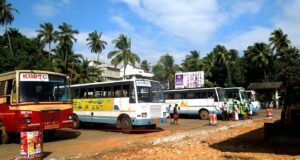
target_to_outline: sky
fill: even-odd
[[[112,40],[116,39],[120,34],[124,34],[131,39],[132,47],[132,52],[137,53],[141,60],[147,60],[152,65],[156,64],[161,56],[168,53],[174,57],[176,63],[180,64],[183,59],[193,50],[198,50],[202,58],[206,56],[218,44],[223,45],[228,49],[237,49],[242,56],[247,47],[255,42],[268,42],[271,32],[275,29],[281,28],[284,33],[288,34],[293,46],[300,48],[300,0],[83,0],[7,0],[7,2],[12,4],[19,12],[14,14],[15,18],[11,26],[17,28],[24,34],[30,37],[36,36],[36,31],[42,23],[50,22],[56,27],[64,22],[71,24],[73,29],[77,29],[80,33],[76,35],[77,41],[74,45],[74,52],[83,54],[85,58],[96,59],[97,55],[90,52],[86,39],[90,33],[96,30],[102,33],[102,38],[109,43],[99,57],[109,64],[110,60],[107,57],[107,53],[115,49]]]

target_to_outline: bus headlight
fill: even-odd
[[[147,117],[147,113],[145,112],[141,114],[143,115],[142,116],[143,118]]]
[[[73,119],[73,115],[68,115],[68,119],[71,120]]]

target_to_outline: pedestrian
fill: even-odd
[[[173,124],[176,125],[178,124],[179,115],[178,110],[178,104],[175,104],[175,105],[173,109],[173,117],[174,119]]]
[[[227,102],[224,102],[224,104],[221,109],[222,111],[222,119],[225,121],[229,120],[228,115],[228,106]]]
[[[245,116],[244,118],[244,105],[240,105],[239,108],[239,119],[244,120]]]
[[[170,118],[170,114],[171,104],[167,107],[166,106],[167,118],[169,119]]]
[[[253,105],[250,101],[249,104],[248,115],[249,119],[252,119],[253,109]]]
[[[238,114],[239,108],[236,100],[234,103],[234,118],[236,121],[240,119],[239,118]]]

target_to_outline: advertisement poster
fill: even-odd
[[[95,98],[91,99],[73,99],[73,110],[76,111],[76,110],[81,111],[113,111],[114,107],[114,102],[113,98]]]
[[[204,71],[198,71],[194,72],[190,72],[176,73],[175,76],[175,87],[176,89],[181,88],[193,88],[204,87]]]
[[[38,131],[30,131],[26,132],[22,132],[20,133],[21,139],[21,148],[20,153],[22,157],[28,158],[32,158],[41,157],[43,153],[43,139],[42,132]]]

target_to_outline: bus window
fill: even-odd
[[[130,85],[130,87],[129,94],[130,92],[129,96],[130,96],[129,102],[132,103],[136,103],[135,93],[135,89],[134,89],[133,85]]]
[[[113,93],[114,97],[122,97],[123,95],[122,94],[122,90],[121,86],[113,86]]]
[[[0,95],[5,95],[4,91],[5,93],[5,87],[6,81],[0,81]]]
[[[123,88],[122,93],[123,91],[122,95],[125,97],[129,97],[129,85],[124,85]]]
[[[112,92],[111,87],[104,87],[104,92],[103,90],[104,97],[112,97]]]
[[[84,95],[86,91],[86,89],[85,88],[81,88],[80,90],[80,94],[79,98],[84,98],[85,96]]]
[[[80,98],[80,89],[78,88],[74,89],[72,91],[73,96],[71,97],[76,98]]]
[[[101,87],[97,87],[95,90],[95,98],[99,98],[103,97],[103,90],[102,92],[103,88]]]
[[[205,91],[200,91],[196,93],[197,97],[200,98],[207,98],[208,96],[207,97],[207,92]]]
[[[194,99],[195,98],[195,94],[193,93],[188,93],[186,98],[189,99]]]
[[[88,88],[87,91],[87,95],[86,93],[87,97],[88,98],[94,98],[94,88]]]
[[[165,93],[164,95],[165,99],[174,99],[174,94],[169,93]]]
[[[183,94],[177,93],[175,94],[174,95],[174,99],[182,99],[183,98],[182,95]]]

